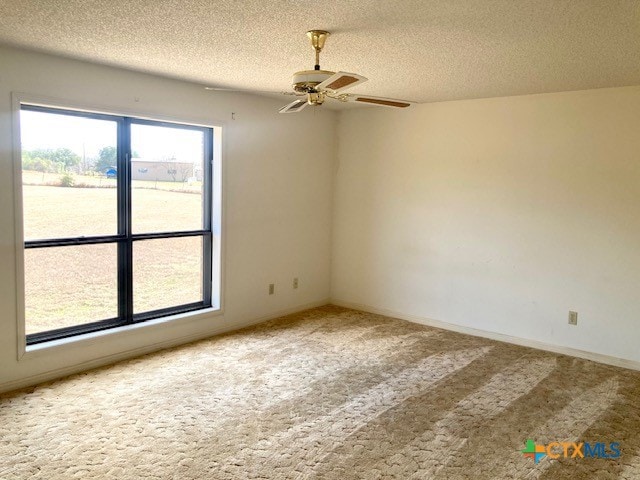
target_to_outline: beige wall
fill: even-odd
[[[334,236],[332,256],[332,299],[572,348],[640,361],[640,136],[640,87],[621,88],[420,105],[407,111],[357,110],[342,113],[338,135],[339,149],[334,198]],[[568,310],[579,311],[578,327],[567,325]]]
[[[287,102],[248,95],[205,91],[201,86],[148,75],[7,48],[0,48],[0,390],[78,368],[94,365],[96,359],[115,358],[124,352],[134,353],[144,346],[226,329],[327,300],[329,295],[330,240],[332,172],[335,155],[335,113],[327,110],[308,110],[296,115],[278,115],[277,109]],[[158,115],[187,121],[224,122],[224,165],[226,180],[225,315],[156,326],[104,337],[97,342],[75,344],[38,357],[17,361],[15,254],[11,141],[11,92],[21,92],[94,105],[141,115]],[[323,140],[309,150],[308,135],[310,131]],[[300,277],[300,289],[292,290],[292,277]],[[268,297],[268,284],[275,282],[276,294]]]

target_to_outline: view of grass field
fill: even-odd
[[[23,220],[25,241],[117,235],[118,231],[118,197],[117,184],[118,146],[122,140],[116,118],[102,118],[54,109],[43,111],[37,107],[23,106],[20,113],[23,196]],[[203,169],[205,138],[202,130],[175,126],[133,122],[128,132],[131,178],[131,218],[133,234],[188,231],[203,229]],[[25,250],[25,284],[26,330],[28,334],[115,318],[118,314],[118,248],[116,243],[29,248]],[[201,237],[138,240],[133,243],[133,300],[134,314],[202,301],[203,247]]]
[[[27,334],[117,317],[117,244],[77,246],[29,249],[25,251],[26,329]],[[30,171],[23,171],[23,184],[24,231],[26,240],[115,234],[117,229],[115,180],[97,176],[75,176],[75,187],[51,186],[60,183],[60,175]],[[134,245],[133,259],[134,291],[134,312],[138,313],[202,300],[202,239],[197,237],[136,241]],[[188,185],[177,182],[140,182],[133,182],[132,204],[134,233],[190,230],[202,228],[202,206],[201,185]]]

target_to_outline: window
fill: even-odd
[[[22,104],[20,114],[23,222],[24,241],[25,331],[27,345],[140,322],[165,316],[219,306],[219,217],[214,205],[219,203],[221,181],[214,176],[214,128],[196,126]]]

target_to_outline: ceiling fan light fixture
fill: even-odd
[[[325,99],[325,93],[323,92],[310,92],[308,93],[307,94],[307,101],[309,105],[318,106],[323,104]]]

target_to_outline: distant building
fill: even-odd
[[[133,158],[131,161],[131,172],[132,180],[165,181],[185,182],[191,180],[202,181],[202,169],[189,162],[167,161],[148,160],[140,158]]]

